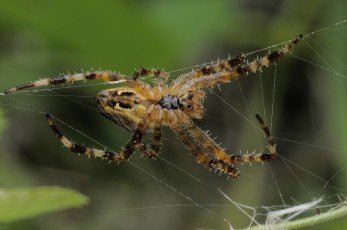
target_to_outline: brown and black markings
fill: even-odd
[[[167,85],[168,74],[160,70],[148,70],[141,68],[131,77],[110,72],[98,71],[42,79],[6,90],[3,94],[8,94],[27,88],[60,84],[73,81],[102,79],[107,82],[114,81],[122,81],[126,86],[109,89],[98,92],[94,98],[100,113],[112,121],[130,131],[134,132],[129,141],[119,154],[115,152],[89,148],[76,144],[65,138],[52,121],[50,115],[46,115],[50,127],[66,148],[73,152],[99,157],[113,161],[127,160],[137,147],[146,157],[155,158],[160,150],[162,125],[170,126],[198,162],[208,167],[216,169],[235,178],[239,178],[240,172],[231,166],[232,163],[237,163],[259,161],[257,162],[274,160],[277,155],[276,146],[271,137],[269,130],[259,115],[255,115],[266,135],[268,143],[268,152],[237,155],[229,155],[194,123],[192,119],[201,119],[203,115],[203,100],[206,94],[200,89],[209,88],[227,82],[236,77],[242,76],[255,71],[279,59],[289,52],[304,36],[300,35],[295,40],[285,47],[250,63],[243,64],[245,57],[240,55],[223,62],[188,73],[178,78]],[[153,76],[157,78],[153,87],[136,79],[141,76]],[[152,142],[149,148],[142,142],[143,136],[153,132]],[[208,153],[214,157],[209,157]]]

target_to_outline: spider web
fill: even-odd
[[[13,121],[26,119],[7,131],[9,138],[22,142],[28,140],[31,144],[24,144],[25,148],[37,149],[41,153],[28,156],[19,155],[15,157],[24,169],[16,170],[12,177],[31,171],[32,176],[42,178],[39,183],[66,186],[85,192],[93,201],[84,209],[46,216],[38,220],[43,225],[49,225],[52,220],[89,220],[85,227],[94,228],[103,222],[117,229],[136,229],[140,227],[147,229],[222,229],[233,228],[246,228],[255,225],[281,223],[304,216],[312,216],[319,212],[330,212],[345,203],[347,191],[346,184],[347,147],[344,141],[346,137],[346,82],[347,74],[344,50],[347,33],[347,22],[343,21],[305,35],[304,39],[294,48],[293,52],[268,68],[238,79],[209,91],[205,104],[207,110],[204,119],[196,121],[199,126],[209,131],[229,154],[258,150],[266,151],[266,140],[254,117],[254,113],[261,113],[269,127],[277,145],[279,156],[276,161],[271,162],[236,165],[242,176],[237,180],[228,179],[225,175],[219,175],[199,165],[169,129],[165,129],[161,153],[156,160],[141,158],[137,152],[128,160],[119,164],[89,160],[85,157],[77,157],[60,147],[56,139],[52,140],[50,131],[42,116],[47,112],[52,113],[57,125],[68,138],[85,145],[109,149],[119,153],[119,147],[125,144],[131,134],[115,126],[109,127],[109,121],[100,118],[98,128],[93,125],[93,119],[98,119],[97,112],[90,99],[90,92],[105,88],[106,83],[92,82],[27,90],[3,97],[1,105],[9,111]],[[249,61],[282,47],[290,41],[284,42],[245,54]],[[168,72],[173,79],[192,69],[211,64],[213,62]],[[47,130],[47,134],[36,135],[32,138],[22,132],[34,125],[35,130]],[[333,230],[347,225],[345,220],[337,220],[330,225]],[[20,145],[12,152],[20,152],[25,150]],[[70,109],[80,111],[71,117]],[[143,77],[143,81],[152,81]]]

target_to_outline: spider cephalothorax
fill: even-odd
[[[97,71],[49,78],[36,81],[9,89],[3,93],[7,94],[27,88],[48,85],[54,85],[72,81],[101,79],[105,81],[122,81],[126,86],[109,89],[98,92],[94,98],[102,115],[128,130],[134,132],[133,136],[120,153],[89,148],[76,144],[64,137],[52,122],[50,115],[46,115],[50,126],[57,136],[66,147],[73,152],[96,156],[115,161],[126,160],[137,147],[146,157],[153,158],[159,153],[161,140],[161,130],[163,125],[170,126],[198,162],[208,167],[217,169],[235,178],[239,178],[239,171],[230,165],[234,163],[270,161],[276,158],[276,148],[273,142],[268,129],[258,114],[256,117],[266,134],[269,145],[267,153],[256,153],[240,155],[229,155],[192,121],[192,118],[200,119],[204,116],[203,107],[203,101],[206,95],[201,90],[225,83],[236,77],[243,76],[250,72],[253,72],[277,60],[287,53],[302,39],[302,34],[287,46],[253,62],[242,65],[245,57],[241,55],[223,62],[193,71],[181,76],[166,86],[168,74],[160,70],[149,70],[142,68],[136,71],[132,77],[110,72]],[[153,87],[143,82],[137,80],[138,76],[153,76],[157,77]],[[143,136],[148,133],[153,133],[151,146],[147,147],[142,141]],[[211,154],[215,158],[210,158],[205,151]]]
[[[179,100],[179,108],[186,114],[191,118],[202,119],[203,115],[204,115],[202,102],[205,96],[204,92],[197,90],[191,90],[179,97],[178,102]]]

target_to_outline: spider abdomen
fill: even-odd
[[[130,87],[120,87],[112,89],[104,90],[97,93],[94,99],[97,103],[97,106],[101,114],[110,120],[130,131],[134,131],[137,127],[139,122],[143,117],[147,107],[149,103],[146,98],[141,95],[136,93],[134,89]]]

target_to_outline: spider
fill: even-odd
[[[266,135],[269,144],[267,153],[256,153],[241,155],[229,155],[192,121],[192,119],[202,119],[204,114],[203,107],[203,101],[205,97],[203,90],[229,81],[234,78],[253,72],[279,59],[291,50],[304,36],[300,35],[287,46],[250,63],[243,64],[245,56],[239,55],[226,61],[187,73],[167,84],[168,74],[160,70],[149,70],[142,68],[138,69],[131,77],[111,72],[101,71],[95,71],[77,74],[60,76],[39,80],[6,90],[4,94],[12,93],[26,88],[50,85],[55,85],[73,81],[101,79],[108,82],[117,81],[123,82],[127,85],[97,92],[94,99],[101,114],[110,120],[130,131],[134,132],[129,141],[120,153],[84,147],[74,143],[68,139],[60,132],[52,121],[50,115],[45,114],[50,127],[66,148],[75,153],[90,155],[107,159],[111,161],[121,161],[130,157],[137,147],[147,158],[155,158],[160,152],[162,125],[170,126],[178,137],[199,163],[227,174],[237,179],[241,173],[231,165],[235,163],[271,161],[277,157],[276,147],[268,129],[260,116],[256,115],[257,120],[261,125]],[[157,77],[153,87],[136,79],[140,76],[152,76]],[[153,133],[151,146],[147,146],[142,141],[143,135]],[[210,153],[214,158],[209,157],[206,152]]]

